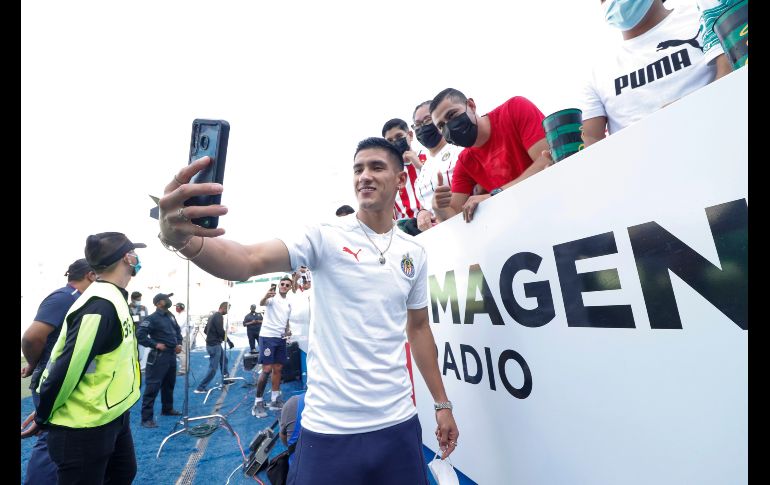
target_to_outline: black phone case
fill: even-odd
[[[205,169],[193,176],[190,183],[223,183],[230,126],[227,121],[219,120],[195,119],[192,125],[192,129],[189,158],[188,164],[204,156],[210,156],[212,161]],[[194,196],[184,202],[184,206],[204,206],[220,204],[221,200],[221,194]],[[207,228],[216,228],[218,224],[218,216],[205,217],[192,219],[191,223]]]

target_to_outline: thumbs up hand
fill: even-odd
[[[435,189],[432,204],[434,210],[439,210],[449,208],[452,195],[451,188],[447,185],[445,185],[442,173],[438,171],[438,185]]]

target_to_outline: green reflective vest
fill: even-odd
[[[112,284],[95,282],[89,286],[69,310],[63,323],[61,332],[54,346],[46,369],[42,374],[38,391],[47,378],[50,368],[61,354],[67,337],[67,330],[75,313],[96,297],[109,301],[116,310],[121,326],[122,343],[110,353],[95,356],[81,378],[81,374],[98,328],[101,315],[86,313],[82,315],[75,347],[65,378],[54,403],[48,423],[74,428],[91,428],[109,423],[124,413],[139,399],[141,378],[137,345],[133,330],[134,326],[126,300],[118,288]]]

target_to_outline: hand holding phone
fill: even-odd
[[[202,183],[223,183],[227,148],[229,136],[229,122],[222,120],[215,120],[197,119],[193,121],[189,157],[189,164],[204,156],[209,156],[212,160],[204,169],[194,175],[189,183],[193,184]],[[191,197],[184,202],[184,206],[204,206],[221,204],[221,194],[215,195],[199,195]],[[218,224],[218,215],[191,219],[192,223],[205,228],[216,228]]]

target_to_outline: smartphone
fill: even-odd
[[[191,179],[190,183],[223,183],[230,125],[227,121],[219,120],[195,119],[192,125],[192,131],[188,164],[204,156],[210,156],[212,160],[206,168],[198,173]],[[184,202],[184,206],[207,206],[221,203],[221,194],[193,196]],[[192,223],[205,228],[216,228],[218,224],[218,215],[191,219]]]
[[[270,289],[271,291],[275,291],[277,287],[277,284],[274,283],[270,285]]]

